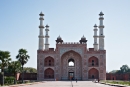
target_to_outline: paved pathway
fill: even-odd
[[[77,83],[74,81],[70,82],[72,81],[43,81],[45,82],[41,82],[36,84],[29,85],[19,86],[21,87],[116,87],[114,86],[110,86],[102,84],[96,83],[91,82],[93,81],[78,81]],[[12,86],[15,87],[19,87],[17,86]],[[73,86],[72,85],[73,83]]]

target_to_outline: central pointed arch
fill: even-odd
[[[66,79],[66,80],[70,78],[68,78],[70,74],[70,73],[73,74],[71,73],[75,74],[73,75],[74,79],[75,77],[79,79],[83,78],[82,77],[82,58],[80,54],[72,50],[65,52],[61,57],[61,74],[62,78]],[[69,66],[69,63],[73,63],[73,65],[71,66]],[[69,71],[71,68],[74,72],[69,72]]]

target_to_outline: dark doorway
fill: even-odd
[[[70,80],[74,80],[74,72],[69,72],[68,75],[68,79]]]
[[[94,75],[92,75],[92,79],[94,79]]]
[[[113,79],[114,81],[114,76]]]
[[[44,78],[47,79],[53,79],[54,77],[54,70],[50,68],[49,68],[45,70],[44,73]]]

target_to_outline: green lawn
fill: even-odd
[[[104,81],[100,81],[105,83],[106,81],[106,83],[115,84],[119,84],[123,85],[130,86],[130,81],[125,81],[113,80],[108,80]]]

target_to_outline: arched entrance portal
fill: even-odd
[[[81,80],[82,76],[82,65],[81,61],[82,63],[82,59],[80,55],[80,54],[77,53],[77,52],[70,50],[72,51],[69,51],[63,54],[61,58],[61,78],[62,80],[66,80],[75,79],[76,78]]]
[[[89,77],[87,78],[92,79],[98,79],[99,77],[99,73],[97,69],[93,68],[89,70]]]
[[[54,70],[50,68],[49,68],[45,70],[44,73],[44,78],[47,79],[54,79]]]

